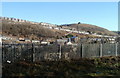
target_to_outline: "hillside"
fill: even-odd
[[[33,39],[44,38],[49,38],[47,37],[52,38],[56,38],[56,37],[64,35],[64,32],[54,31],[47,28],[45,28],[41,25],[37,24],[32,24],[24,22],[20,23],[22,22],[15,22],[7,20],[2,20],[2,34],[4,35],[8,35],[17,36],[18,37],[23,36],[27,38]]]
[[[113,31],[113,32],[118,34],[119,35],[120,35],[120,31]]]
[[[88,32],[93,34],[96,33],[102,35],[117,35],[117,34],[113,32],[108,30],[94,25],[86,24],[72,24],[58,25],[54,26],[56,27],[51,29],[50,28],[46,28],[45,25],[44,25],[40,23],[33,22],[27,21],[26,23],[26,20],[21,20],[20,22],[20,19],[17,19],[17,22],[15,18],[11,19],[13,18],[6,18],[2,19],[2,34],[5,35],[9,35],[19,37],[23,36],[23,37],[31,39],[41,39],[54,38],[54,39],[58,38],[65,37],[65,34],[69,33],[67,31],[60,30],[56,30],[55,28],[59,28],[58,29],[62,27],[64,30],[64,28],[67,29],[74,29],[76,30]],[[70,33],[71,34],[75,36],[77,35],[79,37],[91,37],[93,36],[89,34],[87,35],[84,34]],[[52,24],[51,24],[47,26],[52,26]],[[49,23],[44,23],[47,24]]]
[[[117,35],[117,34],[104,28],[96,26],[97,25],[84,24],[66,24],[68,25],[63,25],[61,26],[72,28],[76,28],[77,30],[90,32],[99,34],[108,35]]]

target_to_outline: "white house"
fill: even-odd
[[[32,43],[40,43],[40,41],[38,40],[32,40]]]
[[[72,45],[72,43],[70,42],[65,43],[68,45]]]
[[[41,44],[46,45],[51,44],[49,42],[45,41],[41,41]]]

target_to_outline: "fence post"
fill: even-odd
[[[35,47],[34,49],[35,44],[32,44],[32,54],[31,52],[32,56],[32,62],[35,62]]]
[[[24,60],[26,58],[22,57],[24,56],[23,53],[23,48],[21,43],[20,45],[20,49],[21,53],[20,51],[21,55],[20,60]]]
[[[84,54],[85,50],[84,52],[85,47],[84,49],[85,44],[82,44],[81,52],[81,56],[83,59],[84,56]]]
[[[4,63],[4,56],[5,50],[4,52],[5,46],[5,44],[1,44],[2,48],[1,50],[2,52],[2,63]]]
[[[116,48],[116,50],[115,55],[118,56],[117,50],[118,44],[117,42],[115,46]]]
[[[59,48],[60,49],[59,52],[59,59],[61,59],[61,44]]]
[[[81,55],[80,53],[82,59],[83,57],[83,45],[81,43]]]
[[[100,44],[100,57],[102,57],[102,52],[103,46],[104,45]]]
[[[13,61],[14,63],[16,59],[17,61],[16,56],[16,51],[15,53],[16,47],[15,49],[16,45],[14,44],[13,43],[14,48],[13,53]]]
[[[32,51],[30,54],[31,56],[31,60],[33,63],[33,58],[34,48],[33,47],[34,47],[32,43]]]
[[[13,58],[12,60],[13,56],[13,47],[12,49],[13,45],[12,43],[11,45],[11,54],[9,54],[9,57],[10,58],[6,59],[13,62]]]

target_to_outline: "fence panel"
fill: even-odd
[[[109,44],[102,44],[103,48],[102,46],[102,56],[115,56],[116,48],[116,44],[111,44],[113,43]]]
[[[62,46],[62,50],[61,48],[62,54],[62,58],[65,59],[76,59],[80,58],[81,54],[80,56],[81,50],[80,52],[81,48],[80,50],[81,46],[80,44],[78,45],[66,45]],[[78,48],[78,46],[79,46],[79,47]]]
[[[82,58],[82,44],[78,44],[77,49],[77,50],[76,54],[77,52],[76,57],[79,58],[77,59]]]
[[[118,44],[117,45],[117,55],[120,56],[120,43]]]
[[[100,44],[83,44],[82,47],[82,57],[85,58],[95,57],[99,57],[100,55]]]
[[[14,46],[14,51],[13,49],[14,55],[13,59],[14,57],[14,61],[18,61],[22,59],[21,58],[22,54],[21,56],[22,51],[21,46],[18,44],[14,45],[16,44],[12,45]]]
[[[4,62],[10,61],[14,61],[14,56],[13,58],[14,54],[14,50],[13,52],[14,46],[10,44],[8,45],[1,46],[3,47],[2,52],[3,52],[2,55],[3,59],[1,60]]]
[[[2,47],[2,61],[5,62],[9,61],[13,62],[22,60],[27,61],[34,62],[48,60],[52,60],[67,59],[65,60],[70,59],[78,59],[82,57],[83,58],[100,57],[101,53],[103,57],[104,56],[115,56],[117,51],[117,55],[120,55],[120,43],[116,45],[117,44],[110,44],[106,43],[108,44],[102,44],[102,47],[101,44],[86,44],[70,45],[62,45],[64,46],[56,45],[48,45],[44,46],[37,44],[3,44]]]
[[[38,45],[34,45],[34,49],[33,60],[36,61],[50,60],[57,60],[59,57],[58,50],[59,52],[59,46],[57,45],[48,45],[44,46]]]
[[[21,51],[22,54],[21,55],[21,60],[23,60],[31,62],[33,61],[33,45],[31,44],[24,44],[19,46],[21,46],[22,53]]]

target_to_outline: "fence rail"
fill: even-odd
[[[48,45],[44,46],[37,44],[3,44],[2,47],[2,62],[4,63],[8,61],[9,61],[13,62],[22,60],[26,61],[35,62],[47,60],[59,60],[64,59],[66,60],[71,59],[88,58],[96,57],[109,56],[119,56],[120,54],[120,44],[116,43],[114,44],[83,44],[73,45],[75,46],[71,45],[62,45],[64,46],[58,45]]]

